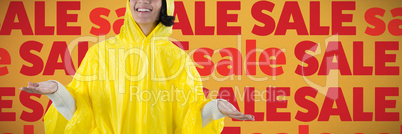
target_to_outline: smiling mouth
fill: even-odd
[[[151,12],[152,10],[151,9],[141,8],[137,8],[136,11],[139,12]]]

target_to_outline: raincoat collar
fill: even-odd
[[[154,40],[156,39],[161,40],[159,39],[166,40],[171,35],[172,31],[172,27],[167,27],[162,24],[163,23],[158,23],[157,25],[148,36],[145,36],[138,24],[134,21],[130,8],[129,0],[127,0],[126,8],[126,12],[124,18],[124,23],[121,28],[118,38],[119,38],[125,42],[133,43],[137,44],[139,43],[143,44],[144,41],[149,40]],[[169,16],[173,16],[174,6],[174,0],[166,0],[167,9],[167,13]]]

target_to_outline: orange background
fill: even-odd
[[[251,77],[268,78],[262,81],[255,81],[246,75],[243,66],[243,75],[226,77],[220,75],[216,71],[211,75],[204,77],[204,86],[212,91],[217,90],[221,87],[230,87],[242,94],[245,86],[250,86],[261,92],[270,86],[277,87],[290,87],[290,96],[286,98],[288,102],[288,108],[278,109],[279,112],[291,112],[291,121],[266,121],[266,102],[262,101],[255,102],[255,112],[264,112],[264,121],[247,122],[239,121],[233,121],[226,117],[225,122],[225,127],[241,127],[241,134],[262,133],[289,133],[293,134],[298,133],[298,125],[309,125],[310,133],[335,133],[339,134],[350,133],[384,133],[401,134],[401,114],[399,121],[340,121],[339,116],[331,116],[329,121],[317,121],[317,118],[310,122],[298,122],[294,117],[298,110],[305,112],[306,110],[296,104],[293,97],[297,89],[306,86],[312,86],[318,89],[325,89],[331,86],[337,85],[342,88],[350,113],[353,120],[353,87],[364,87],[364,112],[375,112],[374,102],[375,87],[402,87],[401,76],[381,76],[373,75],[365,76],[341,75],[336,79],[327,80],[327,76],[320,76],[316,74],[305,77],[318,85],[314,86],[306,81],[302,77],[294,73],[295,69],[301,62],[294,55],[295,46],[300,42],[306,40],[320,43],[316,57],[320,63],[324,54],[327,41],[336,40],[336,36],[328,35],[297,35],[296,30],[288,30],[286,34],[280,36],[271,34],[267,36],[261,36],[255,35],[251,32],[254,25],[262,26],[263,24],[254,19],[251,14],[251,8],[256,0],[241,1],[241,10],[227,11],[231,14],[238,14],[238,22],[229,22],[228,26],[241,26],[242,32],[241,36],[233,35],[216,35],[216,13],[217,5],[215,0],[205,1],[206,9],[206,26],[215,26],[215,35],[182,35],[181,30],[173,30],[172,39],[182,41],[189,41],[189,54],[198,48],[205,47],[210,48],[216,51],[228,47],[238,48],[244,58],[246,54],[246,40],[256,39],[257,43],[257,48],[262,50],[273,47],[281,49],[286,54],[286,65],[282,65],[285,74],[274,77],[265,75],[257,65],[257,75]],[[99,27],[90,21],[89,15],[92,10],[101,6],[112,11],[107,18],[111,24],[118,18],[114,11],[125,6],[125,0],[114,1],[108,0],[86,0],[81,2],[81,9],[68,11],[69,14],[78,14],[78,22],[69,22],[68,26],[81,26],[81,35],[77,36],[73,35],[22,35],[21,30],[13,30],[10,35],[0,35],[0,47],[8,51],[11,57],[11,65],[0,65],[0,67],[7,66],[9,73],[0,77],[0,87],[15,87],[15,96],[3,96],[0,100],[12,100],[12,108],[2,108],[0,112],[16,112],[16,121],[0,121],[0,133],[23,133],[23,125],[34,125],[34,133],[44,133],[43,121],[25,122],[20,119],[21,111],[32,112],[32,110],[23,106],[19,100],[19,87],[26,86],[28,81],[38,82],[52,79],[57,80],[64,84],[71,82],[72,76],[65,75],[64,70],[56,70],[53,76],[45,76],[41,74],[34,76],[26,76],[20,73],[22,65],[32,66],[32,64],[23,60],[19,53],[20,46],[25,42],[32,40],[40,42],[44,45],[40,53],[36,52],[31,52],[41,57],[45,65],[54,41],[65,41],[72,46],[78,41],[89,41],[89,46],[115,35],[112,29],[105,37],[97,37],[89,33],[92,27]],[[356,35],[339,35],[337,40],[341,41],[351,70],[353,71],[353,41],[364,41],[364,58],[363,62],[365,66],[374,66],[375,41],[402,41],[401,37],[392,35],[386,30],[381,36],[371,36],[364,33],[367,27],[373,27],[364,20],[364,15],[367,10],[374,7],[378,7],[386,10],[384,17],[380,17],[386,24],[393,19],[402,19],[401,15],[395,18],[391,16],[390,10],[402,6],[402,0],[355,0],[357,8],[353,11],[344,11],[343,14],[353,14],[353,22],[344,22],[344,26],[356,26]],[[46,26],[56,26],[56,1],[50,0],[45,0]],[[323,0],[320,4],[321,22],[322,26],[331,26],[331,1]],[[35,32],[34,0],[23,1],[31,26]],[[310,10],[309,1],[298,1],[306,26],[309,32]],[[271,0],[275,5],[273,12],[265,12],[278,22],[285,1],[279,0]],[[193,30],[194,32],[194,6],[195,0],[185,0],[184,4]],[[402,98],[399,91],[399,96],[386,97],[387,100],[396,100],[396,108],[389,108],[385,112],[402,112]],[[3,23],[10,0],[0,0],[0,27]],[[389,50],[386,54],[396,54],[396,62],[385,64],[389,66],[402,66],[402,54],[400,50]],[[320,109],[326,96],[319,93],[316,98],[308,98],[317,104]],[[78,64],[77,48],[70,48],[71,55],[76,68]],[[40,102],[45,109],[49,99],[43,96],[39,98],[32,97],[33,100]],[[236,96],[240,110],[244,113],[244,100]],[[216,52],[212,58],[215,64],[223,58]],[[331,71],[332,74],[338,74],[338,71]],[[256,54],[258,62],[260,52]],[[243,57],[243,65],[245,60]]]

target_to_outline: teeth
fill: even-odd
[[[144,12],[142,11],[147,12],[152,11],[149,9],[138,9],[139,12]]]

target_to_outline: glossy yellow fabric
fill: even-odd
[[[120,34],[114,37],[99,43],[91,47],[84,58],[71,83],[66,86],[75,99],[77,108],[71,120],[67,121],[52,105],[47,112],[45,116],[45,129],[46,133],[93,134],[97,133],[108,134],[195,134],[201,133],[206,134],[213,134],[220,133],[223,128],[223,118],[218,120],[213,121],[202,129],[201,108],[209,101],[204,98],[201,79],[190,58],[185,52],[170,42],[168,38],[172,31],[172,27],[166,27],[159,23],[149,36],[144,36],[140,29],[133,19],[130,10],[126,10],[125,21]],[[168,14],[173,16],[173,0],[167,0]],[[128,1],[125,9],[130,9]]]

